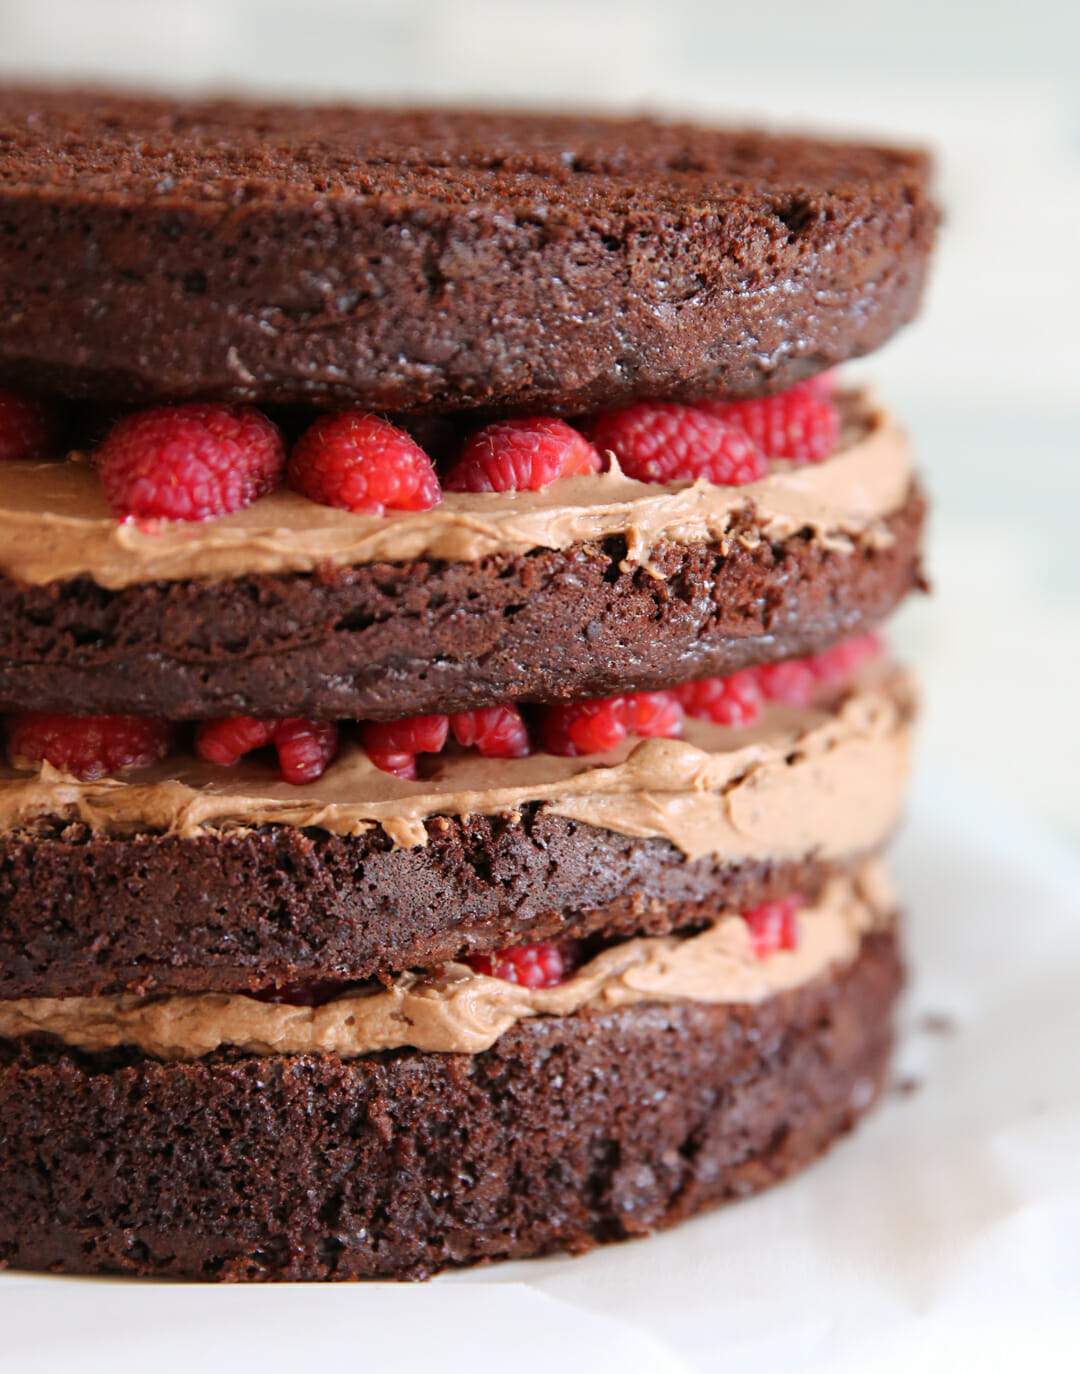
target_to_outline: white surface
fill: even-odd
[[[578,1260],[552,1259],[448,1275],[416,1288],[385,1285],[240,1289],[0,1276],[0,1367],[8,1374],[75,1369],[86,1374],[137,1368],[172,1374],[194,1368],[272,1374],[334,1368],[541,1372],[723,1370],[725,1374],[884,1374],[1033,1369],[1048,1374],[1080,1368],[1080,1045],[1080,865],[1004,804],[931,773],[923,778],[895,858],[907,903],[913,982],[907,998],[895,1080],[918,1080],[914,1092],[892,1091],[863,1127],[811,1170],[787,1185],[645,1241],[603,1249]],[[951,1033],[930,1030],[927,1015],[950,1018]]]

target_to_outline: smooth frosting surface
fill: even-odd
[[[298,787],[281,781],[272,765],[247,760],[228,770],[185,756],[124,777],[78,782],[46,764],[33,774],[0,767],[0,832],[21,829],[42,818],[82,822],[103,835],[162,833],[183,836],[269,824],[312,827],[348,836],[380,824],[399,847],[426,844],[425,820],[437,816],[512,814],[526,804],[540,802],[548,812],[627,835],[668,839],[690,858],[711,854],[727,860],[847,855],[871,848],[887,837],[898,817],[906,778],[913,689],[904,672],[877,662],[868,666],[854,686],[828,705],[795,707],[771,703],[750,729],[733,729],[687,719],[683,739],[630,739],[610,753],[574,759],[538,753],[523,759],[485,759],[471,753],[446,753],[433,759],[431,776],[417,781],[400,780],[374,767],[361,747],[351,742],[318,782]]]
[[[0,470],[0,574],[35,585],[87,575],[101,586],[116,589],[158,579],[218,580],[252,574],[309,572],[318,567],[432,559],[470,561],[498,553],[518,554],[625,535],[629,562],[648,565],[650,550],[660,543],[722,542],[747,515],[756,528],[737,537],[783,539],[805,529],[831,547],[850,549],[855,538],[878,543],[889,539],[883,521],[903,505],[913,481],[909,447],[902,429],[863,395],[843,397],[845,419],[839,452],[820,464],[773,463],[765,479],[739,487],[716,486],[704,481],[649,485],[628,479],[615,466],[607,473],[560,480],[541,492],[445,494],[442,504],[431,511],[373,516],[331,509],[288,491],[277,491],[236,514],[202,523],[118,521],[109,509],[92,466],[82,455],[62,463],[7,462]]]
[[[7,1039],[42,1031],[90,1053],[128,1044],[162,1060],[193,1059],[229,1045],[253,1054],[336,1054],[344,1058],[407,1046],[426,1051],[477,1053],[488,1048],[518,1020],[539,1015],[566,1015],[584,1009],[602,1012],[641,1002],[751,1003],[805,983],[833,965],[851,961],[865,932],[889,921],[896,905],[881,865],[870,862],[856,875],[833,878],[816,905],[798,914],[798,947],[759,960],[753,952],[744,920],[732,913],[697,935],[630,939],[603,951],[561,985],[535,991],[475,972],[465,964],[450,964],[436,974],[413,972],[399,975],[390,986],[350,993],[317,1007],[271,1004],[243,995],[211,993],[153,997],[42,998],[0,1002],[0,1037]]]

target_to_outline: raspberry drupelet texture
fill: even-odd
[[[376,416],[356,411],[322,416],[297,440],[288,462],[288,486],[320,504],[379,515],[392,510],[419,511],[432,508],[441,502],[442,493],[432,461],[409,433]]]
[[[516,706],[504,704],[449,716],[438,715],[410,718],[394,722],[369,724],[364,727],[363,742],[371,762],[380,769],[406,779],[415,779],[417,774],[416,758],[419,753],[438,753],[444,748],[450,733],[462,747],[474,748],[483,756],[493,758],[521,758],[532,752],[527,725]]]
[[[838,643],[809,660],[815,675],[822,684],[829,685],[846,681],[866,662],[884,652],[884,642],[881,636],[873,631]]]
[[[107,775],[151,766],[165,758],[171,747],[172,731],[168,723],[150,718],[123,716],[83,716],[55,713],[23,713],[8,717],[6,724],[8,757],[15,767],[37,766],[45,762],[83,781],[92,781]]]
[[[196,730],[195,745],[197,755],[217,765],[226,767],[233,766],[247,753],[267,745],[272,741],[278,722],[273,720],[261,720],[246,715],[200,723]]]
[[[756,673],[752,669],[737,672],[726,677],[708,678],[683,684],[673,689],[686,714],[692,717],[710,720],[718,724],[733,727],[745,727],[753,724],[760,716],[764,698]]]
[[[775,664],[764,665],[754,670],[760,688],[765,698],[795,706],[810,705],[821,685],[808,658],[783,661]]]
[[[625,409],[602,414],[591,424],[590,437],[600,452],[613,452],[624,474],[639,481],[655,483],[702,478],[717,485],[740,485],[763,478],[768,470],[765,455],[743,430],[697,407],[667,402],[639,402]]]
[[[581,960],[577,942],[570,940],[555,942],[542,942],[508,948],[489,954],[470,955],[467,962],[474,971],[531,989],[539,989],[558,985],[568,978]]]
[[[275,732],[274,741],[283,780],[293,785],[303,785],[316,781],[338,753],[338,728],[334,723],[311,721],[300,718],[286,718],[280,722]]]
[[[482,756],[498,758],[519,758],[530,754],[530,742],[527,728],[519,710],[511,705],[502,705],[449,716],[450,729],[458,743],[464,747],[475,747]]]
[[[683,710],[675,694],[669,690],[625,695],[551,707],[544,713],[542,727],[544,748],[551,754],[571,757],[606,752],[616,747],[630,734],[652,737],[676,737],[682,732]]]
[[[417,778],[416,756],[421,753],[439,753],[445,745],[449,729],[449,717],[445,715],[430,715],[410,718],[392,722],[370,722],[363,727],[363,744],[370,760],[379,769],[405,779]]]
[[[250,407],[192,404],[147,410],[126,417],[115,424],[95,454],[95,462],[109,503],[120,517],[199,521],[235,512],[280,486],[285,468],[285,444],[277,427],[262,413]]]
[[[732,402],[699,402],[699,409],[744,430],[767,457],[802,462],[820,462],[835,451],[839,438],[840,412],[823,384],[801,383],[772,397]]]
[[[742,919],[746,922],[754,954],[760,961],[782,950],[795,950],[798,945],[798,912],[806,903],[801,894],[794,893],[779,899],[763,903],[741,913]]]
[[[624,698],[628,732],[641,737],[677,737],[681,732],[684,713],[676,694],[668,689],[656,691],[626,694]]]
[[[744,670],[728,676],[702,679],[679,685],[672,689],[688,716],[710,720],[722,725],[741,727],[752,725],[760,716],[764,702],[770,700],[798,706],[811,705],[822,687],[841,685],[850,680],[865,662],[883,651],[883,640],[875,633],[868,633],[839,643],[815,656],[788,660]]]
[[[45,400],[0,388],[0,462],[21,460],[42,461],[58,456],[61,433],[60,417],[56,405]]]
[[[338,750],[338,727],[332,723],[310,721],[297,717],[278,720],[262,720],[250,717],[236,717],[199,723],[195,736],[195,749],[199,756],[220,766],[234,766],[246,753],[274,742],[283,781],[300,786],[312,782],[322,776]]]
[[[546,751],[552,754],[571,757],[606,752],[618,746],[628,735],[627,716],[624,698],[620,696],[566,705],[556,705],[546,711],[543,718],[543,745]]]
[[[883,640],[875,633],[867,633],[839,643],[815,656],[766,665],[753,670],[765,698],[795,705],[809,705],[823,686],[835,686],[849,681],[863,664],[883,651]]]
[[[499,492],[515,490],[539,491],[557,479],[601,471],[602,457],[583,435],[560,419],[538,417],[503,420],[489,425],[471,435],[464,445],[459,459],[446,477],[445,486],[450,491]]]

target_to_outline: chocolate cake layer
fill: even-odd
[[[406,565],[377,563],[310,574],[254,575],[217,582],[160,582],[108,591],[86,578],[34,587],[0,578],[0,711],[27,709],[156,715],[178,720],[233,715],[390,719],[426,713],[462,711],[505,701],[547,702],[663,687],[695,677],[724,674],[758,663],[809,654],[879,623],[922,578],[918,559],[925,502],[914,489],[904,507],[883,523],[892,540],[860,543],[849,553],[802,534],[775,543],[661,544],[651,552],[651,569],[627,564],[625,537],[520,555],[496,555],[470,563],[420,560]]]
[[[631,119],[286,106],[139,99],[93,93],[7,89],[0,92],[0,382],[123,402],[212,397],[270,402],[308,401],[401,411],[448,411],[468,407],[578,412],[644,397],[757,396],[882,344],[917,308],[937,216],[928,194],[929,162],[918,152]]]
[[[880,659],[867,663],[856,680],[805,706],[768,702],[757,722],[737,728],[689,718],[679,739],[628,739],[608,753],[569,759],[538,752],[521,759],[486,759],[466,750],[433,759],[426,777],[400,780],[374,767],[360,744],[348,742],[320,780],[302,787],[283,783],[266,759],[222,769],[178,754],[151,769],[82,783],[53,770],[0,770],[0,995],[69,996],[130,988],[238,990],[311,977],[362,979],[558,934],[657,932],[700,924],[723,911],[754,905],[753,897],[818,883],[830,870],[824,859],[845,865],[882,847],[895,827],[902,804],[913,701],[911,683],[903,671]]]
[[[5,1042],[0,1073],[0,1262],[27,1269],[268,1280],[422,1277],[450,1265],[568,1250],[652,1232],[726,1199],[752,1193],[795,1172],[851,1127],[881,1086],[890,1044],[890,1015],[901,977],[892,935],[866,935],[856,962],[753,1006],[654,1005],[523,1022],[477,1056],[396,1051],[344,1063],[335,1057],[214,1055],[199,1061],[167,1065],[124,1050],[93,1057],[68,1053],[51,1043]]]
[[[394,848],[382,829],[351,838],[278,826],[185,839],[169,836],[101,840],[74,826],[57,833],[0,837],[0,997],[93,995],[123,990],[240,991],[316,977],[362,980],[413,967],[428,967],[473,953],[560,936],[658,934],[706,924],[725,911],[744,909],[795,889],[813,897],[840,863],[817,860],[727,863],[710,858],[688,860],[665,840],[632,838],[549,814],[535,805],[514,817],[437,817],[428,822],[428,843],[422,848]]]

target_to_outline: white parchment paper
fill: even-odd
[[[416,1287],[381,1285],[252,1289],[0,1276],[0,1370],[114,1372],[119,1368],[287,1371],[405,1367],[410,1370],[619,1371],[723,1370],[727,1374],[1000,1370],[1080,1371],[1080,863],[996,799],[931,773],[921,779],[896,856],[897,876],[908,906],[911,973],[893,1089],[875,1115],[812,1170],[787,1185],[649,1240],[600,1250],[578,1260],[552,1259],[453,1274]]]

